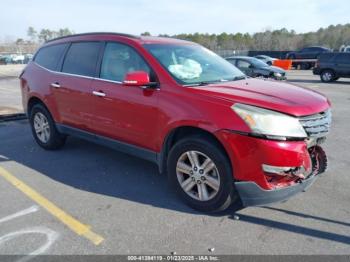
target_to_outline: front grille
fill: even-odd
[[[316,114],[298,118],[301,124],[304,128],[306,132],[309,137],[321,137],[326,136],[329,131],[330,126],[332,117],[331,110],[329,110]]]

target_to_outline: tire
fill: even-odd
[[[178,194],[190,207],[203,212],[212,212],[225,210],[234,202],[240,200],[234,186],[231,166],[229,160],[222,150],[213,142],[200,136],[193,136],[179,141],[170,150],[167,163],[169,182],[175,189]],[[197,154],[199,165],[191,165],[189,154],[194,160],[193,153]],[[211,165],[212,169],[204,167],[205,160],[209,158],[207,167]],[[181,182],[190,189],[186,192],[181,185]],[[206,169],[211,171],[205,172]],[[203,169],[199,168],[203,165]],[[212,167],[212,162],[215,166]]]
[[[323,70],[320,75],[320,77],[321,81],[327,83],[331,82],[335,80],[335,75],[333,71],[331,70]]]
[[[66,140],[66,136],[62,134],[58,131],[51,115],[44,105],[40,104],[35,104],[32,108],[30,112],[30,123],[33,136],[37,143],[43,148],[49,150],[54,150],[59,148],[64,145]]]
[[[300,68],[302,70],[309,70],[311,67],[309,63],[301,63]]]

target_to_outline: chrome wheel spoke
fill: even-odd
[[[177,164],[177,172],[185,173],[186,174],[190,175],[192,170],[191,166],[187,165],[186,163],[182,162],[179,161]]]
[[[194,167],[198,167],[199,165],[198,154],[194,151],[189,151],[188,153],[187,151],[187,156],[193,168]]]
[[[214,190],[217,191],[219,190],[220,182],[214,178],[210,176],[205,176],[206,180],[205,181],[206,184]]]
[[[202,184],[197,184],[198,196],[200,200],[205,201],[209,199],[209,196],[208,191],[205,184],[201,183]]]
[[[187,192],[192,191],[190,190],[194,187],[195,183],[190,177],[184,181],[181,185],[184,190],[185,191]]]
[[[215,168],[216,168],[215,164],[210,159],[210,161],[206,166],[204,169],[204,174],[208,174],[209,172]]]

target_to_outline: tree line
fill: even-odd
[[[288,30],[284,28],[277,30],[266,30],[263,32],[258,32],[253,34],[245,33],[232,33],[210,34],[205,33],[183,34],[179,34],[170,36],[166,34],[162,34],[158,36],[173,37],[198,43],[212,50],[247,50],[270,51],[279,51],[296,50],[308,46],[316,45],[323,46],[336,50],[338,50],[343,44],[350,45],[350,24],[343,25],[331,25],[326,28],[320,28],[315,32],[301,33],[297,33],[293,30]],[[150,35],[149,31],[141,34],[144,35]]]
[[[350,24],[343,25],[331,25],[326,28],[320,28],[315,32],[301,33],[297,33],[293,30],[288,30],[284,28],[276,30],[266,30],[263,32],[258,32],[253,34],[245,33],[233,33],[209,34],[205,33],[183,34],[170,35],[164,34],[160,34],[157,36],[172,37],[192,41],[200,44],[212,50],[249,50],[270,51],[293,50],[299,49],[306,46],[318,45],[327,47],[335,50],[339,49],[342,44],[350,45]],[[28,27],[27,34],[31,42],[37,42],[41,43],[54,38],[73,34],[75,32],[67,28],[58,29],[57,31],[43,28],[39,32],[32,27]],[[140,35],[152,35],[148,32],[145,32]]]
[[[172,37],[192,41],[200,44],[214,51],[227,50],[244,50],[271,51],[281,51],[296,50],[307,46],[318,45],[328,47],[337,51],[343,45],[350,45],[350,24],[344,25],[331,25],[326,28],[321,28],[314,32],[302,33],[297,33],[293,30],[288,30],[284,28],[276,30],[266,30],[262,32],[258,32],[253,34],[245,33],[232,33],[210,34],[206,33],[180,34],[173,35],[163,34],[157,36]],[[68,28],[61,28],[57,30],[52,30],[45,28],[38,30],[31,26],[27,30],[27,39],[19,38],[13,43],[9,43],[5,46],[0,46],[0,52],[13,51],[20,49],[29,52],[34,52],[39,45],[51,39],[58,37],[74,34],[74,31]],[[145,32],[140,35],[152,35],[148,32]]]

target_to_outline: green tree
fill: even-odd
[[[27,31],[27,35],[33,43],[34,41],[35,43],[37,36],[37,31],[31,26],[29,27],[28,27]]]

